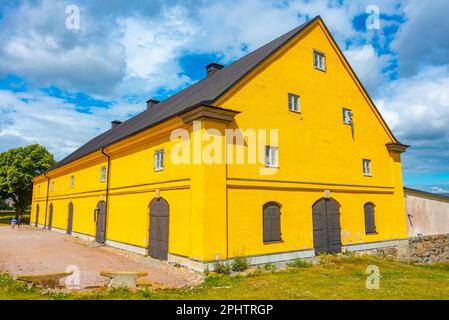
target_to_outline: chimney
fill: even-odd
[[[160,103],[160,101],[153,99],[149,99],[147,102],[147,110],[151,108]]]
[[[115,120],[111,122],[111,128],[114,128],[121,124],[122,122],[118,120]]]
[[[207,77],[213,74],[217,71],[222,69],[224,66],[220,64],[216,63],[211,63],[205,67],[207,71]]]

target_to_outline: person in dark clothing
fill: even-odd
[[[23,221],[23,217],[22,214],[19,214],[17,218],[17,228],[19,229],[20,226]]]

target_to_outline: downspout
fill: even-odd
[[[109,198],[110,178],[110,171],[111,157],[105,152],[105,148],[104,146],[101,150],[101,153],[105,156],[106,156],[108,160],[107,165],[107,170],[106,190],[106,197],[105,216],[105,240],[106,238],[106,234],[107,226],[106,228],[107,223],[108,211],[109,202]]]
[[[47,178],[47,186],[46,199],[45,214],[45,218],[44,225],[43,229],[45,229],[47,225],[47,218],[48,206],[49,194],[50,182],[50,178],[46,175],[48,174],[44,173],[44,177]]]

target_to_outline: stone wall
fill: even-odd
[[[449,261],[449,234],[444,235],[439,235],[418,237],[414,237],[409,239],[409,246],[410,260],[414,262],[425,263],[431,263],[436,262]]]
[[[408,238],[408,245],[401,245],[379,248],[365,252],[363,253],[371,254],[376,256],[420,263],[431,263],[449,261],[449,234],[444,235],[438,235],[415,237]]]

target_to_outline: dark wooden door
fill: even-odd
[[[48,230],[51,230],[52,229],[52,225],[53,211],[53,204],[50,204],[49,211],[49,217],[47,226]]]
[[[40,208],[39,204],[37,204],[36,208],[35,227],[38,227],[39,218],[39,214]]]
[[[150,214],[149,237],[149,249],[148,254],[152,257],[162,260],[167,260],[168,254],[169,226],[169,205],[164,199],[160,198],[153,200],[150,204]]]
[[[106,224],[106,204],[104,201],[100,201],[97,206],[95,214],[96,218],[96,242],[103,244],[106,240],[105,236]]]
[[[68,221],[67,230],[67,234],[70,235],[72,234],[73,222],[73,205],[71,202],[68,207]]]
[[[312,209],[313,219],[314,242],[315,254],[324,253],[341,253],[341,233],[339,204],[334,199],[322,199],[315,203]]]

